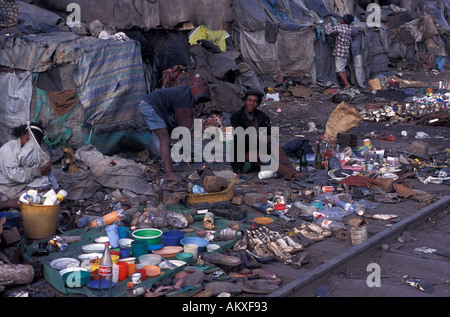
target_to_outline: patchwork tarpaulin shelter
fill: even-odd
[[[19,118],[14,124],[38,120],[44,122],[47,127],[46,133],[49,137],[49,142],[55,145],[69,145],[76,148],[86,144],[92,144],[105,154],[114,153],[123,145],[138,145],[140,139],[142,148],[148,143],[150,135],[140,114],[138,106],[147,89],[142,64],[141,48],[139,42],[133,40],[122,42],[111,40],[103,40],[92,37],[81,37],[71,32],[52,32],[48,33],[28,34],[18,33],[2,35],[3,48],[0,52],[0,64],[4,70],[0,75],[3,81],[8,81],[7,86],[11,93],[0,101],[2,109],[7,109],[1,119],[3,128],[11,127],[11,117]],[[10,133],[5,131],[3,138],[8,138]],[[2,139],[2,144],[8,140]]]

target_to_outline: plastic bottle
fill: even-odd
[[[106,215],[102,217],[100,217],[96,219],[89,224],[89,228],[101,228],[123,220],[126,219],[127,216],[124,210],[125,209],[119,209]]]
[[[44,205],[55,205],[58,201],[56,192],[52,189],[51,189],[42,196],[46,198],[43,204]]]
[[[45,202],[46,198],[41,196],[35,195],[31,195],[27,193],[25,193],[20,196],[19,201],[25,204],[37,204],[41,205]]]
[[[65,190],[62,190],[58,191],[57,195],[57,199],[59,202],[60,203],[64,200],[67,195],[67,192]]]
[[[157,206],[161,203],[164,203],[164,191],[162,186],[160,185],[156,185],[154,189],[154,200],[155,206]]]
[[[335,201],[336,206],[340,207],[347,211],[351,213],[354,213],[360,216],[361,216],[365,213],[365,209],[364,207],[360,205],[354,204],[349,203],[339,199]]]
[[[109,243],[105,243],[105,250],[99,264],[98,275],[98,297],[112,297],[112,276],[113,264],[109,249]]]
[[[76,221],[76,226],[79,228],[87,228],[91,222],[92,223],[95,220],[101,217],[89,216],[84,216],[80,218]]]
[[[267,214],[271,214],[274,210],[271,206],[264,204],[258,203],[254,203],[252,206],[252,207],[261,212]]]
[[[320,218],[317,220],[317,224],[322,228],[327,230],[340,229],[345,229],[345,225],[341,222],[336,221],[327,219],[325,218]]]
[[[326,207],[320,211],[317,211],[313,214],[316,219],[324,218],[330,220],[336,221],[338,222],[342,222],[343,218],[347,213],[346,211],[342,210],[342,208],[338,207]]]
[[[299,201],[298,201],[294,203],[294,206],[300,209],[304,215],[305,214],[312,215],[317,209],[317,207],[313,205],[309,204]]]

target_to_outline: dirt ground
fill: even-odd
[[[270,116],[273,125],[280,128],[280,141],[282,145],[301,136],[312,142],[317,140],[323,135],[328,118],[338,104],[331,101],[331,95],[324,92],[324,89],[311,87],[311,91],[317,92],[308,98],[293,97],[290,92],[281,88],[274,88],[279,92],[281,100],[277,102],[269,99],[264,101],[260,108]],[[389,132],[396,138],[395,142],[373,138],[372,143],[376,148],[390,150],[396,153],[410,153],[417,132],[424,132],[430,136],[422,141],[429,144],[429,154],[441,152],[450,146],[450,126],[417,125],[413,122],[392,124],[388,121],[371,122],[362,120],[359,125],[347,132],[358,136],[359,145],[369,133],[373,132],[378,136],[382,136]],[[266,264],[264,268],[270,270],[283,279],[284,285],[352,247],[351,241],[331,237],[322,242],[315,243],[307,248],[312,255],[310,262],[299,269],[295,269],[290,266],[274,262]],[[328,286],[334,290],[329,296],[419,296],[424,295],[414,289],[391,287],[383,293],[364,292],[360,284],[363,280],[355,278],[358,274],[362,277],[366,276],[364,264],[365,260],[351,270],[352,277],[336,275],[332,281],[328,281]],[[243,180],[234,189],[238,192],[249,192],[272,193],[276,190],[292,191],[289,181],[278,178],[260,181],[255,173],[241,175]],[[439,219],[439,231],[429,228],[433,234],[416,233],[420,238],[421,245],[436,245],[435,241],[440,240],[438,248],[448,248],[449,236],[449,223],[447,214],[442,214]],[[361,103],[348,103],[352,107],[361,107],[370,102],[396,101],[401,102],[407,97],[401,89],[380,91],[373,95],[369,89],[360,89],[361,93],[368,98]],[[377,213],[394,213],[400,216],[397,222],[420,209],[415,201],[408,200],[400,204],[384,204],[376,209]],[[28,291],[35,297],[64,297],[47,284],[43,279],[30,286],[8,289],[8,294],[15,294],[22,289]],[[404,79],[414,79],[428,82],[430,88],[437,88],[439,80],[449,80],[450,71],[441,73],[423,72],[403,72]],[[450,188],[445,185],[424,184],[411,177],[412,188],[430,192],[438,199],[450,194]],[[384,276],[389,280],[393,275],[397,277],[393,285],[399,285],[398,277],[406,271],[401,269],[393,253],[391,258],[382,257],[384,267],[390,267],[391,276]],[[386,229],[390,224],[380,220],[371,220],[368,229],[371,235]],[[195,169],[202,168],[203,163],[186,164],[182,163],[180,167],[186,175]],[[229,163],[211,163],[207,165],[215,170],[230,169]],[[448,290],[437,288],[434,296],[448,296]],[[251,207],[242,205],[251,215],[262,215]],[[435,262],[443,266],[443,273],[448,267],[448,259]],[[448,274],[447,277],[439,276],[435,278],[448,286]],[[293,296],[315,296],[311,289],[309,293],[300,293]],[[313,122],[318,130],[309,131],[307,125]],[[337,286],[345,282],[348,287],[342,288]],[[402,136],[403,131],[407,131],[407,136]],[[435,272],[442,272],[437,267]],[[424,226],[431,227],[429,223]],[[419,258],[419,262],[424,260]]]

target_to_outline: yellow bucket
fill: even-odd
[[[60,209],[60,205],[50,205],[46,206],[42,205],[26,204],[20,203],[20,206],[25,234],[27,238],[32,239],[38,240],[48,238],[52,236],[56,233],[58,222],[58,217]]]

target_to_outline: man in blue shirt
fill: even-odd
[[[166,179],[174,181],[182,179],[175,173],[170,154],[170,143],[171,141],[170,134],[173,129],[178,126],[186,127],[192,130],[196,104],[202,102],[210,101],[210,92],[207,84],[203,82],[190,86],[186,85],[182,86],[166,88],[156,90],[145,96],[140,104],[140,110],[150,131],[154,132],[159,139],[160,143],[160,154],[163,161]]]

